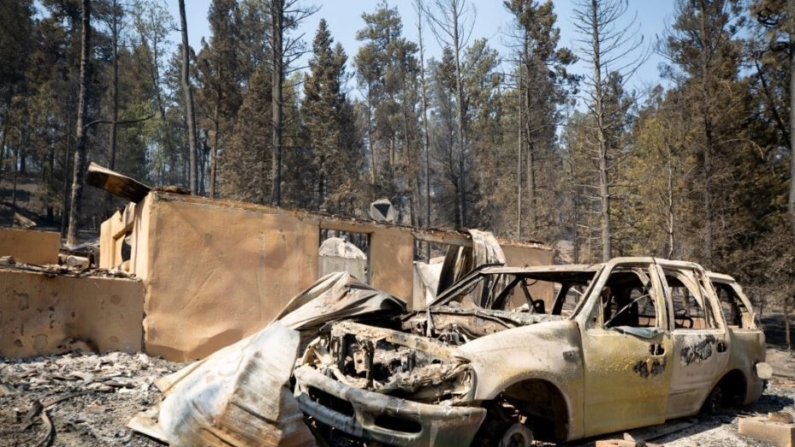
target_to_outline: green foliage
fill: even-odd
[[[334,213],[352,214],[355,194],[359,180],[359,146],[355,138],[353,106],[347,98],[344,89],[348,76],[345,70],[347,56],[340,45],[333,46],[333,40],[327,28],[325,20],[321,20],[313,44],[313,55],[309,62],[309,73],[304,82],[304,97],[301,110],[303,117],[307,147],[310,153],[310,164],[304,167],[312,177],[312,196],[311,207]]]
[[[416,220],[415,213],[410,213],[416,204],[416,180],[418,165],[412,161],[419,159],[419,94],[418,87],[419,68],[417,56],[418,46],[404,37],[402,22],[396,7],[391,8],[382,0],[374,13],[361,15],[366,27],[356,32],[356,39],[363,42],[354,58],[357,80],[364,93],[365,116],[370,163],[369,170],[373,196],[386,196],[396,205],[401,215],[411,222]]]
[[[247,90],[244,94],[229,146],[220,160],[220,178],[219,182],[221,195],[233,199],[257,203],[269,203],[271,195],[270,156],[272,149],[270,145],[272,128],[271,121],[272,114],[271,99],[271,77],[269,71],[263,67],[252,76]]]

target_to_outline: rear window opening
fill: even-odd
[[[729,327],[737,329],[756,329],[756,324],[753,318],[752,312],[740,297],[738,291],[730,284],[713,281],[712,284],[719,298],[724,319]]]

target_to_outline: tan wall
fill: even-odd
[[[115,238],[115,236],[123,226],[122,214],[117,211],[107,220],[102,223],[100,229],[100,257],[99,268],[109,269],[118,267],[121,262],[120,240]]]
[[[500,243],[506,258],[506,265],[514,267],[529,267],[534,266],[549,265],[553,263],[553,254],[551,249],[541,246],[526,244],[528,245],[514,244],[501,240]]]
[[[117,211],[107,220],[101,224],[100,241],[100,268],[111,269],[120,267],[124,261],[122,254],[122,248],[128,233],[134,238],[136,234],[136,226],[139,227],[145,222],[139,218],[142,207],[134,203],[130,202],[122,212]]]
[[[140,281],[91,277],[75,278],[63,276],[50,277],[37,273],[10,269],[0,271],[0,357],[23,357],[63,353],[77,348],[102,352],[117,351],[132,353],[141,351],[143,304],[143,285]]]
[[[145,282],[144,346],[147,353],[176,361],[186,361],[203,357],[260,329],[272,320],[288,301],[318,279],[320,228],[365,233],[370,235],[369,272],[372,285],[410,302],[412,298],[414,239],[411,229],[343,219],[328,218],[313,214],[242,203],[154,192],[133,209],[135,220],[130,228],[132,241],[131,272]],[[509,258],[541,264],[551,262],[551,251],[524,248],[508,249]],[[105,232],[120,225],[115,222],[103,228],[103,241],[107,240]]]
[[[380,228],[371,235],[370,242],[370,250],[371,284],[375,287],[405,300],[410,304],[412,300],[414,267],[413,268],[414,240],[412,233],[396,228]]]
[[[42,265],[43,264],[57,264],[60,245],[60,235],[56,232],[36,231],[4,228],[0,228],[0,256],[12,256],[16,262],[22,263]]]
[[[233,206],[201,199],[154,194],[149,196],[145,204],[150,215],[147,241],[140,237],[136,243],[146,243],[148,268],[135,272],[146,280],[146,297],[144,326],[146,352],[173,360],[184,361],[203,357],[260,329],[272,319],[294,295],[313,283],[317,279],[319,236],[317,223],[287,215],[266,214],[262,209]]]
[[[507,266],[526,267],[549,265],[553,264],[553,254],[552,250],[546,247],[527,244],[514,244],[504,241],[500,241],[506,260]],[[540,282],[529,287],[530,292],[534,299],[544,299],[547,313],[550,311],[554,301],[554,292],[552,284]],[[524,297],[519,297],[510,301],[514,305],[520,305],[525,303]]]
[[[135,274],[138,278],[148,279],[151,262],[149,249],[150,245],[149,241],[151,232],[151,205],[157,195],[149,194],[144,200],[135,205],[134,212],[134,219],[131,236],[131,273]]]
[[[133,233],[132,272],[144,280],[146,287],[145,350],[152,355],[159,355],[171,360],[184,361],[203,357],[258,330],[271,321],[289,300],[318,279],[321,216],[305,213],[286,211],[269,207],[153,192],[138,207]],[[412,292],[413,262],[413,238],[411,232],[400,228],[364,224],[356,226],[356,231],[370,233],[370,277],[372,285],[399,297],[410,300]]]

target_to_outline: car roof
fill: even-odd
[[[710,280],[721,283],[737,283],[736,279],[729,275],[719,273],[710,271],[708,270],[707,275]]]

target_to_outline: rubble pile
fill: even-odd
[[[104,355],[76,353],[21,360],[6,360],[0,363],[0,447],[57,445],[62,446],[153,446],[162,444],[133,432],[125,426],[136,413],[148,409],[162,400],[162,395],[154,385],[155,380],[180,369],[183,365],[140,354],[111,353]]]

